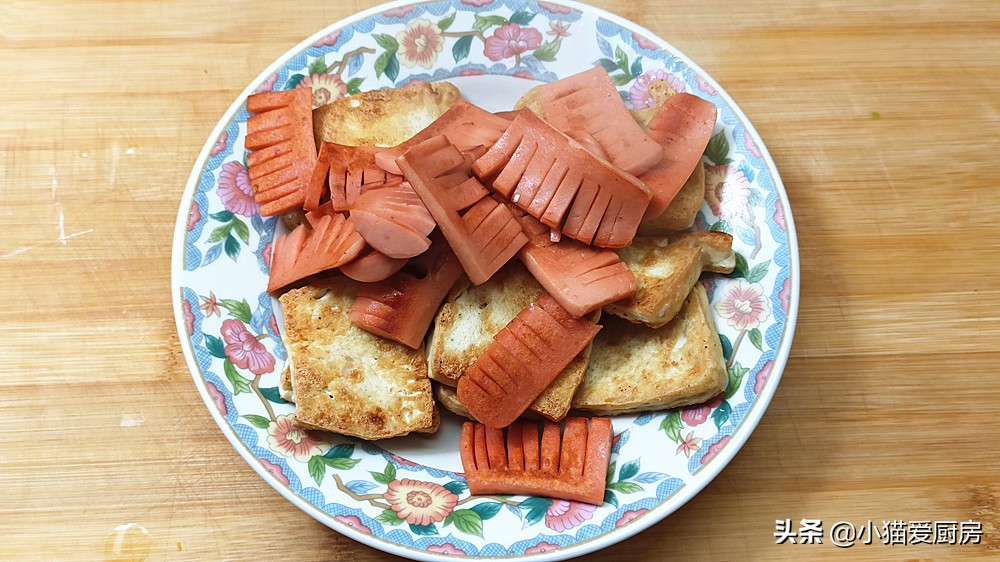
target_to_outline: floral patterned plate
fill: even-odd
[[[774,392],[789,353],[797,310],[799,273],[796,241],[787,199],[773,163],[746,117],[712,79],[674,48],[638,26],[603,11],[569,1],[489,0],[439,0],[384,5],[330,26],[289,51],[248,87],[220,121],[198,159],[181,201],[173,248],[172,287],[180,342],[198,390],[225,436],[261,477],[303,511],[337,531],[379,549],[425,561],[450,555],[557,560],[594,551],[629,537],[663,519],[702,489],[734,456],[758,422]],[[529,87],[582,71],[597,64],[606,68],[631,108],[649,106],[648,83],[660,77],[719,106],[719,120],[705,157],[707,194],[695,228],[732,232],[738,257],[736,271],[730,276],[707,276],[705,283],[720,332],[729,373],[728,389],[704,405],[614,419],[616,435],[604,505],[597,506],[533,497],[471,497],[463,478],[457,449],[459,421],[446,414],[439,433],[430,438],[408,437],[373,443],[297,429],[292,423],[293,406],[281,400],[276,386],[286,354],[280,339],[280,313],[265,289],[277,219],[260,217],[251,197],[245,162],[246,97],[254,92],[312,86],[316,105],[363,90],[445,79],[453,81],[469,100],[491,110],[508,109]]]

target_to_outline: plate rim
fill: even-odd
[[[629,524],[600,536],[552,552],[496,558],[506,560],[557,561],[588,554],[628,539],[662,521],[693,498],[720,474],[747,442],[768,408],[783,375],[793,343],[800,299],[800,267],[797,234],[787,192],[770,153],[753,124],[724,88],[688,56],[658,35],[639,24],[601,8],[573,0],[553,0],[552,3],[595,15],[628,30],[641,34],[690,68],[715,89],[717,96],[727,103],[756,145],[771,177],[784,215],[787,239],[790,295],[780,347],[776,350],[767,383],[730,437],[730,441],[714,459],[674,493],[670,499],[651,509],[649,513]],[[196,376],[200,369],[190,345],[184,345],[186,331],[179,273],[183,268],[189,206],[183,204],[192,200],[213,146],[212,142],[219,137],[242,107],[246,99],[260,83],[314,43],[332,32],[389,10],[407,6],[434,3],[441,0],[394,0],[358,12],[328,25],[286,50],[251,81],[219,119],[198,155],[181,196],[171,247],[171,297],[179,343],[189,372],[201,397],[214,421],[235,450],[252,469],[277,492],[303,512],[332,530],[370,547],[410,559],[428,561],[447,559],[446,555],[410,548],[364,533],[344,524],[337,524],[332,516],[305,500],[283,484],[260,463],[217,408],[203,378]]]

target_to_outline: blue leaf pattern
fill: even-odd
[[[251,328],[257,333],[264,333],[266,329],[267,318],[262,308],[257,308],[253,313],[251,317]]]
[[[361,70],[362,66],[363,59],[363,55],[359,54],[352,57],[348,60],[348,76],[354,76],[357,72]]]
[[[359,480],[354,480],[346,483],[346,487],[356,494],[364,494],[369,492],[377,487],[377,485],[371,482]]]
[[[203,267],[212,263],[218,259],[221,255],[223,250],[223,244],[219,243],[210,248],[206,253],[203,261],[202,266]]]
[[[648,424],[657,414],[653,413],[647,413],[641,415],[636,419],[634,423],[639,426],[644,426]]]
[[[522,514],[521,510],[517,507],[513,506],[509,504],[504,504],[504,508],[513,513],[520,519],[522,518]]]
[[[752,230],[748,228],[741,226],[736,226],[735,231],[739,239],[744,243],[751,246],[755,245],[755,236]]]
[[[597,37],[598,46],[600,50],[606,57],[610,59],[615,59],[612,47],[608,41],[601,37]]]
[[[539,75],[545,72],[544,64],[535,57],[533,56],[526,56],[521,59],[521,63],[529,69],[531,73],[535,75]]]
[[[663,473],[655,472],[646,472],[640,474],[634,478],[634,481],[645,484],[650,484],[658,481],[662,479],[667,477],[667,475]]]
[[[626,429],[617,436],[617,442],[613,445],[612,450],[613,453],[618,453],[622,447],[628,442],[630,435],[630,430]]]

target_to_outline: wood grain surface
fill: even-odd
[[[772,404],[742,452],[703,492],[670,517],[634,538],[588,557],[592,560],[903,558],[1000,558],[1000,388],[998,384],[1000,213],[1000,2],[772,1],[735,2],[615,0],[601,6],[651,29],[694,59],[722,84],[756,125],[784,178],[798,228],[802,267],[800,316],[790,361]],[[256,75],[291,46],[326,25],[375,4],[369,1],[250,2],[187,0],[49,1],[0,1],[0,349],[0,517],[4,522],[0,560],[101,560],[114,527],[132,522],[149,529],[149,560],[387,560],[393,558],[331,531],[292,506],[258,477],[227,443],[200,400],[180,353],[170,303],[170,245],[179,199],[197,154],[223,112]],[[973,520],[983,522],[983,544],[898,546],[774,545],[775,519],[867,520]]]

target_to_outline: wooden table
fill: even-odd
[[[1000,112],[1000,5],[995,2],[722,2],[615,0],[604,7],[645,25],[692,57],[724,86],[756,125],[784,178],[799,231],[802,270],[800,315],[791,358],[772,406],[744,449],[709,487],[668,519],[635,538],[592,556],[592,560],[884,558],[1000,557],[1000,454],[995,435],[1000,428],[998,243]],[[392,558],[331,531],[294,508],[260,479],[224,440],[196,393],[178,346],[170,302],[170,242],[180,194],[201,145],[231,101],[264,67],[304,37],[375,2],[41,1],[0,3],[0,66],[5,81],[0,113],[0,452],[1,559],[104,559],[106,539],[116,526],[134,522],[150,530],[150,560],[383,560]],[[973,520],[983,522],[983,544],[960,546],[775,546],[775,519],[866,520]]]

